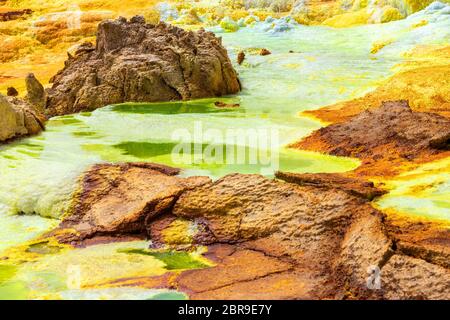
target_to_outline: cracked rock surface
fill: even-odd
[[[239,92],[241,87],[237,75],[219,38],[215,37],[213,33],[202,30],[196,32],[184,30],[161,22],[157,25],[146,24],[144,17],[136,16],[128,21],[124,18],[103,21],[98,27],[96,47],[88,42],[80,46],[73,56],[69,55],[65,68],[52,78],[53,86],[47,93],[47,113],[52,116],[78,112],[84,110],[91,110],[111,104],[126,102],[152,102],[182,100],[220,96]]]
[[[450,299],[450,270],[445,263],[446,245],[431,244],[436,239],[448,239],[448,232],[427,226],[426,238],[416,239],[414,231],[426,227],[411,222],[403,235],[398,230],[399,222],[388,220],[386,216],[371,206],[366,192],[348,193],[349,180],[343,178],[346,189],[341,186],[332,187],[332,182],[341,181],[336,175],[315,175],[314,183],[300,184],[269,179],[259,175],[231,174],[213,182],[207,177],[179,178],[177,169],[151,164],[103,164],[92,167],[84,176],[71,214],[60,226],[77,230],[62,238],[67,241],[80,240],[106,235],[119,236],[125,234],[142,233],[151,238],[153,247],[190,250],[198,246],[206,246],[208,250],[204,256],[214,262],[214,266],[155,277],[117,280],[115,284],[156,288],[172,288],[185,292],[193,299],[413,299]],[[360,192],[365,184],[372,192],[374,187],[368,183],[352,180]],[[380,286],[371,286],[371,272],[375,272]],[[298,177],[296,181],[311,181],[311,176]]]
[[[415,161],[429,160],[440,156],[444,156],[450,147],[450,119],[434,113],[418,112],[413,111],[406,100],[385,101],[379,108],[367,110],[340,123],[336,123],[320,129],[316,131],[301,141],[292,145],[293,148],[324,152],[334,155],[341,156],[356,157],[362,159],[362,166],[355,171],[358,175],[371,176],[389,176],[397,173],[399,167]]]
[[[0,94],[0,143],[12,139],[24,136],[33,135],[38,133],[45,129],[44,124],[46,120],[45,116],[42,114],[31,105],[23,100],[15,97],[5,97]]]

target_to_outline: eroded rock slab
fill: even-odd
[[[46,117],[42,114],[31,105],[21,99],[14,97],[5,97],[0,94],[0,142],[2,142],[20,137],[36,134],[44,130]]]
[[[318,130],[308,137],[291,146],[295,148],[326,152],[333,155],[355,157],[363,159],[363,165],[358,172],[368,175],[391,175],[396,173],[395,168],[407,162],[437,155],[449,149],[450,133],[450,119],[433,113],[417,112],[412,111],[407,101],[401,100],[399,101],[385,102],[377,109],[366,110],[344,122],[331,125]]]
[[[144,163],[134,163],[130,164],[105,164],[95,165],[85,173],[80,182],[80,189],[77,194],[68,215],[61,224],[60,228],[58,237],[64,242],[79,241],[96,236],[136,234],[142,233],[145,229],[146,220],[170,210],[181,193],[187,189],[209,182],[209,178],[203,177],[180,178],[175,176],[179,171],[176,169],[160,165]]]
[[[383,268],[381,273],[382,289],[384,293],[384,297],[388,299],[449,299],[450,295],[450,270],[427,262],[423,260],[403,255],[394,255]]]
[[[257,175],[231,174],[214,182],[204,177],[180,178],[176,169],[152,164],[133,163],[129,164],[103,164],[92,167],[83,177],[80,191],[73,206],[72,215],[67,217],[56,234],[65,241],[78,241],[96,237],[102,238],[127,234],[147,234],[155,249],[192,250],[205,246],[208,251],[203,255],[214,263],[202,269],[187,270],[162,276],[119,279],[113,285],[137,285],[152,288],[170,288],[185,292],[193,299],[371,299],[401,298],[448,299],[448,267],[445,263],[445,253],[437,253],[439,246],[431,245],[424,239],[413,242],[413,226],[408,235],[402,235],[384,215],[370,205],[363,187],[372,190],[374,186],[360,182],[358,195],[347,190],[349,180],[333,176],[333,180],[346,182],[333,188],[329,179],[313,179],[314,183],[299,184],[270,179]],[[400,243],[415,244],[415,251],[405,250]],[[449,234],[442,234],[444,241]]]
[[[215,37],[213,33],[202,30],[196,32],[188,31],[163,23],[156,25],[146,24],[144,18],[137,16],[128,21],[124,18],[104,21],[98,27],[96,47],[90,44],[83,44],[74,56],[69,56],[64,69],[52,78],[53,86],[48,90],[47,111],[48,115],[59,115],[78,112],[82,110],[92,110],[106,105],[127,102],[148,102],[182,100],[217,96],[236,93],[240,90],[240,83],[220,39]]]
[[[204,270],[192,270],[172,279],[176,287],[187,292],[195,299],[235,299],[249,297],[256,299],[270,298],[275,299],[324,299],[328,298],[349,299],[376,299],[399,297],[412,299],[418,296],[413,291],[421,292],[421,298],[448,298],[450,293],[442,289],[445,285],[448,269],[432,261],[425,261],[419,252],[406,256],[397,246],[397,239],[392,237],[385,220],[385,216],[370,205],[366,198],[341,189],[340,184],[333,189],[327,179],[322,186],[317,178],[313,184],[295,184],[272,180],[256,175],[231,174],[221,179],[184,192],[177,201],[171,213],[162,215],[149,223],[149,233],[154,243],[160,243],[180,248],[180,240],[185,239],[193,244],[208,245],[218,266]],[[395,285],[387,286],[383,281],[394,276],[391,271],[392,257],[404,256],[416,262],[418,268],[426,268],[432,276],[428,282],[426,278],[414,283],[414,277],[397,279]],[[233,257],[238,253],[252,256],[253,261],[239,268],[240,272],[236,274],[231,271],[236,269]],[[176,237],[172,242],[170,228],[182,233],[177,220],[186,226],[185,233],[195,230],[196,234],[189,237]],[[282,265],[289,269],[267,269],[265,259],[271,260],[270,266]],[[427,287],[438,281],[440,290],[432,294]],[[386,269],[387,278],[382,277],[379,288],[377,278],[371,279],[372,273],[383,275]],[[195,279],[201,283],[195,288]],[[367,184],[368,191],[374,187]],[[210,275],[220,275],[219,279]],[[361,189],[365,184],[358,184]]]

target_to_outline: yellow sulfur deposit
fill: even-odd
[[[339,28],[349,27],[352,26],[366,24],[371,16],[367,10],[363,9],[355,12],[349,12],[334,16],[325,20],[322,24],[327,26]]]
[[[196,227],[190,221],[181,219],[177,219],[170,224],[168,228],[164,229],[163,234],[164,242],[174,245],[183,244],[188,244],[192,242],[192,238],[195,233]]]

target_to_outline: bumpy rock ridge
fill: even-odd
[[[407,162],[419,161],[423,158],[436,156],[450,148],[450,120],[438,114],[412,111],[407,100],[385,102],[377,109],[366,110],[344,122],[330,125],[316,131],[301,141],[292,145],[294,148],[325,152],[335,155],[361,158],[364,162],[358,172],[369,176],[374,174],[385,175],[391,175],[396,173],[395,168]]]
[[[358,193],[350,192],[355,182],[335,175],[315,175],[313,183],[299,185],[265,178],[258,175],[231,174],[213,182],[203,176],[186,179],[173,176],[178,171],[150,164],[129,164],[111,165],[105,164],[92,167],[82,179],[81,189],[75,201],[73,214],[62,223],[61,228],[73,228],[78,232],[63,240],[80,240],[104,234],[119,235],[126,233],[147,232],[155,247],[167,246],[179,249],[188,249],[196,245],[208,245],[208,257],[218,264],[211,268],[187,271],[175,276],[144,279],[124,279],[122,284],[177,288],[195,299],[286,299],[361,298],[365,299],[394,298],[409,299],[414,298],[449,299],[450,271],[444,261],[448,246],[429,245],[425,239],[421,242],[414,242],[414,235],[399,234],[382,213],[372,207],[367,199],[367,194],[374,192],[374,187],[362,181],[356,184]],[[381,270],[381,287],[368,287],[369,270]],[[297,181],[313,181],[308,174],[306,177],[296,176]],[[344,186],[331,187],[335,181],[345,181]],[[439,237],[449,239],[449,233],[443,230]],[[417,226],[412,226],[406,230],[417,230]],[[414,251],[407,245],[415,245]],[[419,274],[428,275],[420,279]],[[362,191],[366,185],[368,192]]]
[[[128,21],[124,18],[104,21],[98,27],[96,47],[88,43],[82,45],[73,56],[69,55],[64,68],[52,79],[53,85],[48,91],[47,110],[48,115],[58,115],[78,112],[82,110],[90,110],[110,104],[125,102],[147,102],[181,100],[210,97],[236,93],[240,90],[240,83],[220,39],[215,37],[213,33],[202,30],[195,32],[184,30],[161,22],[157,25],[146,24],[144,18],[137,16]]]

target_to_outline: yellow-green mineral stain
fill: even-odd
[[[127,250],[121,250],[121,252],[133,255],[139,255],[150,256],[155,258],[164,263],[164,268],[171,271],[175,270],[196,269],[205,268],[211,266],[200,260],[198,258],[187,252],[179,251],[154,251],[146,249],[129,249]]]

